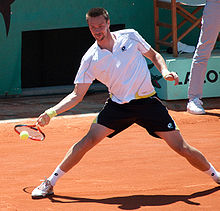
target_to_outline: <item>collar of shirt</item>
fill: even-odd
[[[107,49],[101,49],[96,40],[95,43],[98,51],[102,52],[106,51],[112,54],[114,54],[114,53],[116,50],[120,41],[119,37],[120,38],[117,34],[118,33],[111,32],[111,36],[112,35],[114,40],[114,44],[113,47],[112,52]]]

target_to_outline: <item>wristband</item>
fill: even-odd
[[[162,68],[161,73],[164,78],[169,74],[170,74],[170,71],[167,69],[163,69]]]
[[[52,108],[49,109],[44,112],[51,118],[55,117],[57,115],[56,111]]]

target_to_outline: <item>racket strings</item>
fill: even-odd
[[[44,138],[43,134],[37,129],[33,127],[23,126],[18,126],[20,127],[16,127],[16,130],[20,133],[23,131],[27,131],[29,135],[30,138],[38,140],[43,140]]]

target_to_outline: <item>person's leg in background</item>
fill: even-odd
[[[202,23],[199,40],[197,46],[193,59],[191,67],[190,75],[190,79],[188,93],[189,102],[187,106],[187,112],[194,114],[204,114],[205,110],[203,109],[201,100],[203,92],[203,87],[205,76],[207,69],[207,64],[217,39],[218,35],[220,31],[220,0],[207,0],[207,3],[205,7],[203,12]]]

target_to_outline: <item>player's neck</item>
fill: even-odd
[[[114,35],[110,33],[110,30],[108,34],[107,32],[107,36],[101,41],[97,41],[98,44],[101,49],[105,49],[110,51],[111,52],[112,52],[115,41],[115,39]]]

